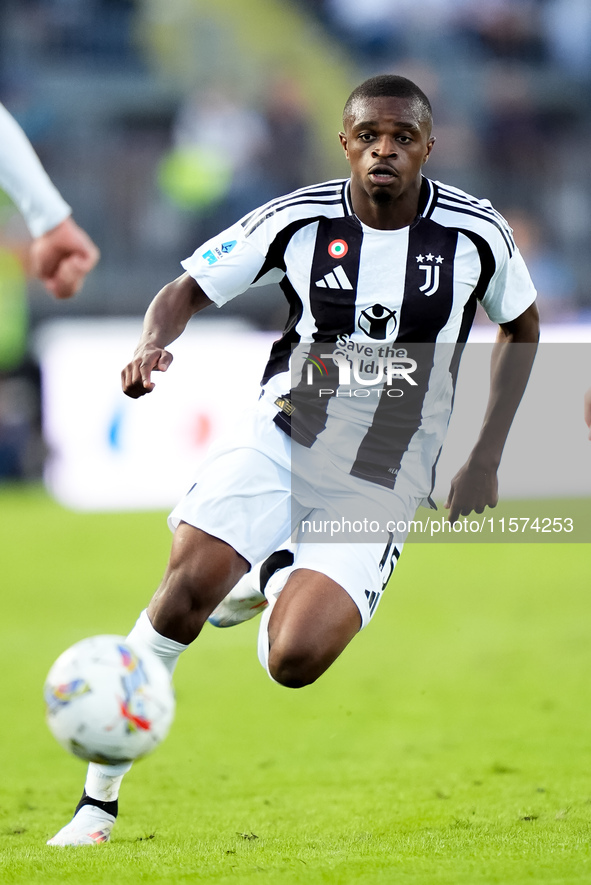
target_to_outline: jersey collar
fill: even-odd
[[[411,227],[415,225],[422,217],[428,217],[433,207],[436,196],[434,186],[431,180],[422,175],[417,215]],[[345,215],[358,220],[352,207],[351,194],[351,178],[344,182],[343,192],[342,196]]]

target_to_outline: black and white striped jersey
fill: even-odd
[[[289,304],[289,316],[283,335],[273,346],[262,382],[265,399],[290,399],[295,410],[290,418],[292,435],[306,446],[326,445],[332,459],[353,475],[393,488],[411,463],[412,485],[425,497],[431,492],[434,468],[450,416],[460,348],[467,338],[479,300],[491,320],[499,324],[513,320],[535,301],[535,290],[507,223],[487,200],[478,199],[452,187],[423,177],[418,216],[409,227],[389,232],[370,228],[357,219],[350,202],[350,180],[335,180],[305,188],[267,203],[203,245],[181,264],[218,307],[251,287],[278,281]],[[288,417],[279,408],[278,423],[288,431]],[[392,373],[395,359],[400,371]]]

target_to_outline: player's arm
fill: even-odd
[[[511,322],[500,325],[491,360],[491,382],[488,403],[479,437],[467,461],[453,478],[445,507],[449,509],[449,522],[454,523],[460,515],[467,515],[474,511],[480,514],[486,506],[495,507],[498,501],[498,488],[497,473],[507,436],[528,381],[536,350],[539,336],[539,316],[535,302],[523,313]]]
[[[47,174],[24,131],[3,105],[0,103],[0,185],[12,199],[22,214],[33,238],[38,237],[55,227],[71,214],[71,208],[61,196]]]
[[[96,264],[99,258],[99,250],[87,234],[72,220],[70,208],[48,176],[25,133],[4,106],[0,103],[0,185],[12,199],[22,214],[33,239],[30,256],[32,272],[56,298],[68,298],[75,294],[81,287],[86,275]]]
[[[165,349],[170,343],[180,336],[192,316],[212,303],[199,285],[188,273],[184,273],[161,289],[148,308],[144,320],[143,330],[133,358],[121,373],[123,392],[134,399],[152,391],[155,385],[151,378],[152,371],[166,371],[173,359],[172,354]]]

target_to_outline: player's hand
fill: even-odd
[[[92,240],[69,216],[53,229],[33,240],[30,251],[31,268],[33,275],[39,278],[49,292],[59,299],[68,299],[80,290],[87,274],[94,268],[100,257],[100,252]]]
[[[155,384],[150,378],[153,371],[166,372],[173,359],[172,354],[164,349],[149,345],[143,345],[136,350],[133,360],[122,370],[121,376],[123,392],[131,398],[138,398],[154,390]]]
[[[472,512],[482,513],[486,507],[495,507],[498,502],[498,482],[496,466],[490,464],[476,463],[469,460],[452,479],[449,493],[444,506],[449,510],[448,519],[451,524],[455,523],[460,515],[467,516]]]
[[[584,419],[589,429],[589,438],[591,441],[591,386],[586,392],[584,398]]]

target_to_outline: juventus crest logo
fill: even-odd
[[[425,272],[426,276],[423,285],[419,286],[419,291],[424,292],[426,297],[430,297],[438,290],[440,281],[440,269],[444,259],[440,254],[436,258],[431,252],[425,256],[421,255],[416,256],[417,263],[419,261],[418,269]]]
[[[396,310],[390,310],[380,304],[376,304],[371,307],[361,312],[358,323],[361,330],[371,338],[377,340],[384,340],[393,333],[397,325]]]

